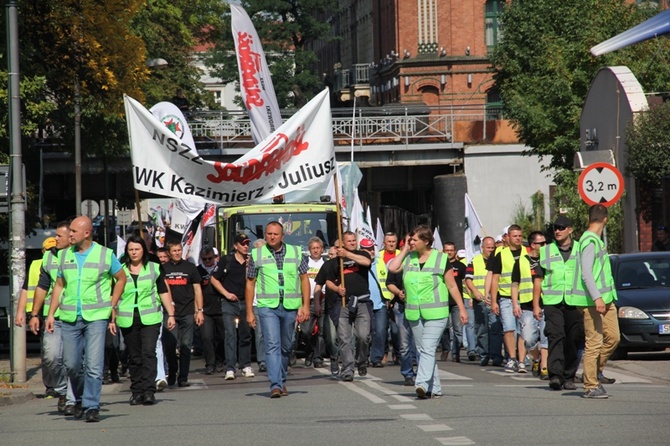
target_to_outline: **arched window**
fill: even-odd
[[[485,7],[485,38],[487,49],[489,52],[502,37],[502,25],[500,20],[500,16],[505,5],[505,0],[487,0]]]

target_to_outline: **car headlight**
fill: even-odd
[[[628,306],[624,306],[619,308],[618,313],[618,317],[624,319],[649,319],[645,312],[642,311],[637,308]]]

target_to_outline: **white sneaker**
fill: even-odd
[[[517,367],[517,372],[519,373],[523,373],[523,374],[527,373],[527,370],[524,362],[518,362]]]
[[[235,379],[235,375],[234,371],[230,370],[227,370],[225,374],[225,380],[233,380]]]
[[[253,370],[251,367],[247,366],[242,369],[242,373],[244,377],[249,378],[253,378],[255,375]]]
[[[163,391],[168,385],[167,381],[164,379],[160,379],[156,381],[156,391],[159,392]]]

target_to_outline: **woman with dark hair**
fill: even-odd
[[[131,405],[151,405],[155,403],[155,381],[157,369],[156,345],[163,317],[160,306],[161,301],[167,312],[167,329],[172,330],[175,324],[174,309],[167,284],[158,264],[150,261],[145,241],[139,236],[132,236],[127,239],[123,268],[127,278],[127,282],[121,298],[113,308],[110,331],[116,335],[118,325],[123,334],[128,352],[132,395],[129,401]]]
[[[453,276],[452,268],[448,266],[448,256],[440,251],[432,248],[433,234],[429,226],[419,225],[405,239],[405,243],[400,253],[389,262],[388,268],[391,273],[402,272],[406,298],[405,309],[405,318],[409,321],[418,354],[418,368],[415,380],[415,390],[419,399],[442,396],[440,379],[435,357],[436,348],[447,323],[449,315],[449,293],[460,310],[460,319],[464,325],[468,319],[461,294]]]

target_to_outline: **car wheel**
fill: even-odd
[[[623,360],[627,359],[627,355],[628,353],[627,351],[620,348],[617,348],[614,352],[609,359],[614,360]]]

